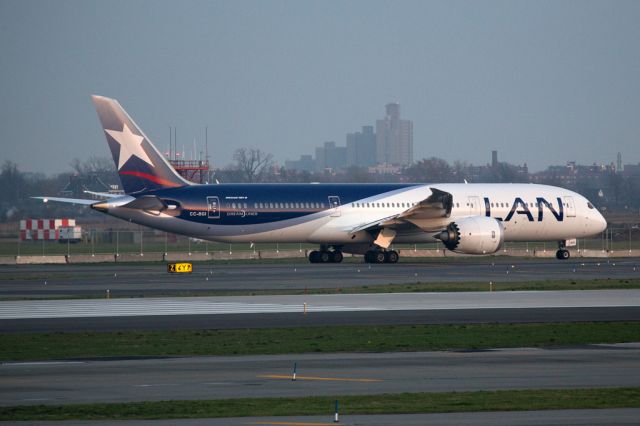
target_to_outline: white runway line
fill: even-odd
[[[302,313],[306,302],[308,313],[325,312],[468,309],[533,308],[632,307],[640,306],[640,290],[590,290],[586,291],[548,291],[425,293],[308,295],[304,296],[251,296],[174,298],[57,300],[21,301],[0,301],[0,319],[55,318],[190,315],[270,313]]]

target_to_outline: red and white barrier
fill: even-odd
[[[60,239],[60,228],[75,227],[75,219],[25,219],[20,221],[20,240],[56,240]]]

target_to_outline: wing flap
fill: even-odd
[[[401,215],[398,214],[390,216],[370,222],[362,224],[354,228],[351,228],[348,232],[352,234],[360,231],[377,228],[388,224]]]

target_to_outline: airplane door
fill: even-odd
[[[329,203],[329,205],[331,209],[331,216],[333,217],[337,217],[341,215],[340,208],[340,198],[337,196],[330,196],[328,197]]]
[[[482,215],[480,200],[481,199],[477,196],[469,196],[468,199],[468,204],[470,215]]]
[[[220,217],[220,208],[219,197],[217,196],[208,196],[207,199],[208,218],[211,219],[219,219]]]
[[[573,197],[569,196],[565,196],[564,195],[563,200],[565,204],[566,214],[567,217],[574,217],[576,216],[576,212],[575,205]]]

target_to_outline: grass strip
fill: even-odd
[[[640,341],[640,322],[585,322],[577,323],[493,324],[350,326],[338,326],[221,330],[131,331],[109,332],[4,333],[0,335],[0,360],[79,359],[109,357],[190,356],[197,355],[235,355],[301,353],[416,351],[425,350],[471,350],[512,347],[536,347],[578,345],[586,344],[635,342]],[[300,322],[306,318],[301,315]]]
[[[369,414],[391,414],[534,410],[627,408],[640,407],[640,387],[628,388],[611,388],[489,391],[385,394],[375,395],[348,395],[313,397],[267,398],[251,398],[216,400],[199,400],[85,404],[0,407],[0,420],[7,421],[29,420],[33,421],[56,420],[106,420],[163,419],[263,416],[319,415],[331,416],[334,401],[339,399],[342,415]]]
[[[415,282],[409,283],[356,286],[354,287],[337,287],[263,290],[258,289],[242,290],[155,291],[150,297],[184,297],[280,295],[353,294],[409,293],[416,292],[467,292],[490,291],[489,282]],[[561,280],[537,280],[502,282],[491,282],[491,291],[536,291],[626,289],[640,289],[640,278],[631,278],[611,279],[607,278],[586,280],[573,279]],[[37,300],[102,299],[106,296],[102,293],[93,295],[61,296],[6,296],[0,297],[0,301],[23,300]],[[145,297],[143,293],[139,295],[121,295],[116,291],[111,291],[110,298],[134,298]],[[55,280],[62,279],[56,275]]]
[[[504,282],[491,282],[492,291],[532,291],[555,290],[586,290],[609,289],[635,289],[640,288],[640,278],[625,278],[621,279],[602,279],[580,280],[575,279],[559,280],[536,280]],[[489,291],[489,281],[483,282],[417,282],[413,283],[380,285],[337,288],[307,289],[307,294],[329,294],[338,292],[348,294],[371,293],[399,293],[422,292],[456,292]],[[303,294],[306,290],[298,290],[298,294]]]

